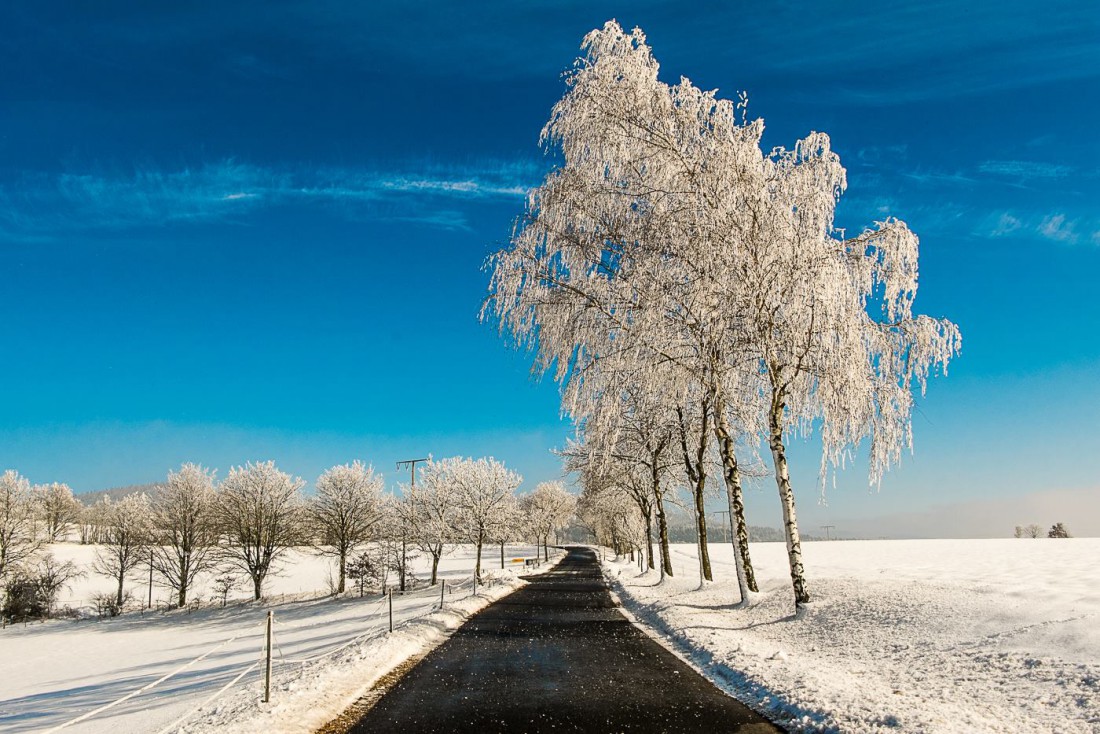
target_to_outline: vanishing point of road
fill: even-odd
[[[626,619],[613,602],[592,549],[572,549],[555,568],[473,616],[447,640],[407,672],[349,731],[390,733],[451,732],[779,732],[776,727],[716,687]]]

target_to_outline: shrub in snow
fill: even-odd
[[[1048,538],[1067,538],[1071,537],[1069,531],[1064,527],[1063,523],[1059,522],[1052,526],[1048,534]]]
[[[232,574],[227,572],[216,577],[212,582],[215,595],[221,598],[221,606],[224,607],[227,602],[227,598],[229,594],[240,586],[240,580]]]
[[[352,558],[347,565],[347,575],[356,585],[360,596],[364,596],[365,588],[378,588],[383,585],[386,574],[386,569],[383,555],[380,549],[376,548],[369,551],[365,551]]]
[[[116,617],[132,605],[133,599],[131,592],[125,592],[121,599],[113,592],[95,594],[92,598],[92,602],[97,616],[101,618],[109,618]]]

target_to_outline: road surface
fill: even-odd
[[[530,578],[530,584],[482,610],[402,677],[349,731],[406,734],[425,732],[775,732],[782,731],[720,690],[634,626],[617,609],[603,579],[593,550],[572,549],[553,571]]]

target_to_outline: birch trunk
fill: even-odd
[[[713,581],[712,571],[709,553],[703,491],[703,485],[706,481],[704,476],[695,490],[695,503],[701,574],[706,581]]]
[[[769,416],[770,438],[769,442],[774,464],[776,482],[782,505],[785,537],[796,607],[800,607],[811,600],[806,588],[793,491],[790,482],[783,438],[782,418],[784,407],[782,396],[778,395],[773,398],[772,407]]]
[[[696,454],[694,458],[690,455],[687,442],[687,430],[682,409],[676,408],[680,421],[680,434],[682,457],[687,475],[692,487],[700,570],[700,586],[705,581],[713,580],[707,540],[707,532],[705,512],[705,503],[706,467],[705,462],[708,426],[708,414],[704,405],[703,414],[703,423]]]
[[[652,517],[650,512],[644,512],[643,515],[646,529],[647,561],[648,569],[653,570],[655,567],[653,553],[652,524]]]
[[[735,453],[734,444],[724,412],[724,406],[716,400],[715,408],[716,412],[715,433],[719,443],[719,450],[723,466],[723,478],[726,485],[734,550],[739,574],[743,574],[747,590],[755,592],[759,591],[748,547],[749,539],[745,518],[743,496],[739,468]],[[743,593],[742,598],[747,600],[747,595]]]
[[[674,576],[670,558],[667,521],[664,508],[663,498],[658,492],[655,498],[656,510],[661,556],[661,566],[663,575]]]

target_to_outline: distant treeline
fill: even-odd
[[[154,483],[148,484],[138,484],[80,493],[74,495],[82,504],[91,507],[105,497],[109,498],[113,503],[127,496],[142,493],[151,495],[160,484]]]

